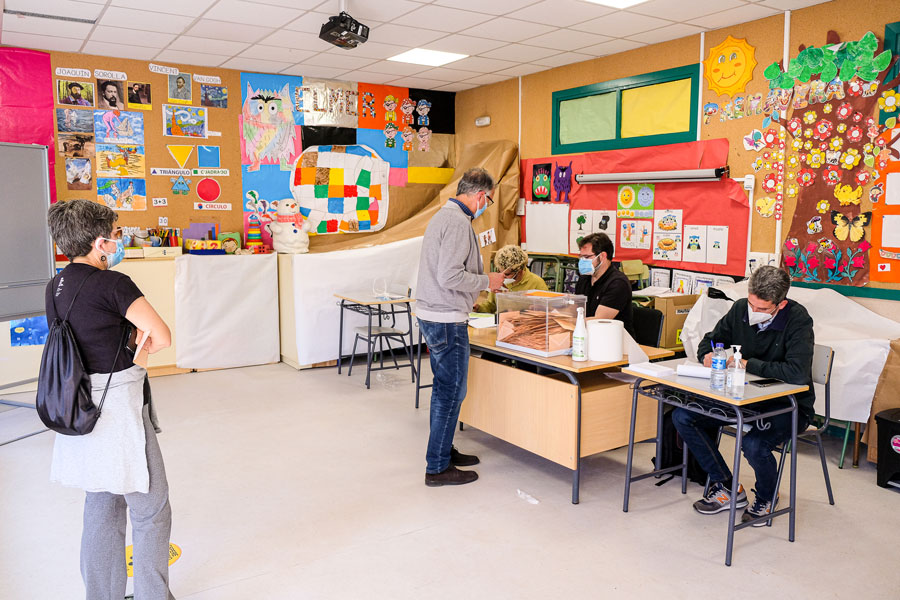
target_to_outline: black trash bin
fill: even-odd
[[[900,488],[900,407],[883,411],[875,415],[875,420],[877,425],[878,441],[877,485],[885,488],[890,486]]]

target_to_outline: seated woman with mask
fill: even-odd
[[[496,269],[507,273],[507,277],[504,281],[504,286],[508,291],[547,290],[547,286],[543,279],[533,273],[527,268],[528,254],[517,245],[507,245],[498,250],[494,258],[494,264]],[[495,293],[491,292],[485,301],[476,304],[475,311],[483,313],[493,313],[497,309]]]

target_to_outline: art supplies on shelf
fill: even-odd
[[[497,345],[545,357],[570,354],[572,350],[572,335],[576,326],[577,308],[585,309],[586,297],[538,290],[531,290],[522,292],[509,292],[497,295],[498,317]]]

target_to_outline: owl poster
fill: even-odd
[[[295,151],[295,142],[296,132],[293,106],[290,93],[290,84],[286,82],[280,89],[267,89],[255,88],[247,81],[246,94],[242,108],[242,139],[243,143],[242,164],[249,164],[247,171],[258,171],[264,161],[269,164],[278,164],[283,171],[290,171]]]

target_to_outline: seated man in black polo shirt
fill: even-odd
[[[597,317],[605,319],[615,319],[623,322],[625,330],[634,338],[631,282],[617,267],[613,266],[614,247],[612,242],[605,233],[593,233],[584,238],[580,247],[579,258],[579,271],[581,275],[576,285],[575,294],[587,296],[586,317]]]
[[[815,397],[812,385],[812,363],[814,351],[813,321],[804,306],[786,298],[790,285],[790,278],[786,272],[772,266],[762,266],[753,273],[748,282],[748,298],[735,301],[730,310],[700,342],[697,357],[706,366],[711,366],[711,343],[741,344],[742,364],[747,373],[763,377],[771,377],[793,384],[810,386],[809,391],[796,394],[798,406],[798,432],[804,431],[813,418]],[[751,428],[742,439],[742,451],[756,474],[755,501],[751,507],[740,483],[736,492],[736,508],[748,506],[742,517],[743,522],[771,513],[776,502],[777,464],[772,452],[775,447],[791,438],[791,415],[787,413],[748,423]],[[677,407],[672,414],[673,424],[710,478],[710,488],[705,497],[693,504],[700,514],[714,514],[729,509],[732,493],[731,487],[732,473],[715,443],[717,430],[721,421]],[[788,401],[779,399],[756,404],[754,408],[764,411],[786,406]],[[763,526],[767,521],[757,521],[753,526]],[[733,366],[733,358],[728,358],[728,366]]]

